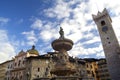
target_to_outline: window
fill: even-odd
[[[9,66],[8,64],[8,68],[9,70]]]
[[[23,63],[24,65],[24,60]]]
[[[19,60],[18,66],[20,66],[21,61]]]
[[[11,66],[10,68],[12,68],[12,63]]]
[[[94,78],[94,74],[92,70],[92,75]]]
[[[104,26],[105,25],[105,21],[101,21],[101,26]]]
[[[20,77],[20,80],[22,80],[22,74]]]
[[[40,68],[38,68],[38,73],[40,70]]]
[[[16,61],[14,65],[16,66]]]
[[[111,42],[108,42],[109,45]]]
[[[87,73],[90,74],[90,72],[91,71],[87,70]]]
[[[88,63],[87,65],[87,69],[89,67]]]
[[[109,37],[106,38],[109,39]]]
[[[91,67],[92,69],[92,65],[90,65]]]
[[[39,78],[39,75],[37,75],[37,78]]]
[[[50,69],[46,68],[46,72],[47,71]]]
[[[62,56],[60,56],[60,59],[62,59]]]

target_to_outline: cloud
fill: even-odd
[[[95,47],[91,47],[85,48],[82,44],[78,43],[79,44],[75,44],[73,47],[73,48],[69,53],[70,55],[75,57],[80,56],[78,57],[85,56],[89,56],[93,55],[97,58],[100,58],[104,57],[102,45],[100,43],[99,45]]]
[[[42,21],[39,19],[35,19],[35,20],[31,26],[31,28],[36,29],[38,29],[39,30],[43,25]]]
[[[38,40],[33,30],[32,31],[26,32],[22,32],[22,34],[26,36],[26,37],[27,43],[26,41],[27,45],[31,45],[29,46],[34,45],[35,45]],[[23,43],[24,45],[24,42]]]
[[[26,45],[30,45],[38,44],[39,47],[40,45],[40,52],[41,54],[46,52],[47,51],[52,51],[51,48],[50,43],[51,45],[52,40],[59,38],[59,28],[60,26],[64,28],[63,29],[65,33],[65,37],[70,39],[73,40],[74,44],[73,48],[69,52],[69,53],[71,56],[80,57],[90,57],[92,54],[96,58],[104,57],[104,54],[100,39],[95,23],[94,23],[91,15],[93,14],[97,14],[98,11],[102,11],[105,8],[107,8],[109,13],[111,17],[113,22],[112,23],[113,27],[119,41],[120,43],[120,33],[119,35],[120,27],[119,28],[120,20],[120,3],[118,2],[119,0],[114,1],[106,0],[82,0],[84,1],[78,0],[55,0],[53,6],[46,9],[44,11],[42,15],[43,17],[44,15],[44,20],[37,18],[32,19],[33,23],[31,25],[31,29],[33,30],[21,32],[23,33],[21,34],[25,36],[25,40],[20,41],[16,41],[15,44],[17,43],[18,44],[14,46],[18,46],[20,44],[24,46]],[[9,57],[15,55],[15,49],[11,44],[11,43],[8,39],[7,31],[3,30],[0,30],[0,46],[2,46],[2,48],[0,50],[0,61],[2,62],[11,58]],[[0,26],[2,26],[10,21],[10,18],[0,17]],[[23,19],[20,19],[19,23],[23,23]],[[5,59],[2,58],[4,57]]]
[[[65,37],[70,39],[73,40],[74,44],[73,49],[69,51],[69,54],[72,56],[79,56],[90,57],[92,54],[96,58],[104,57],[104,54],[100,39],[99,34],[97,30],[97,28],[92,18],[92,14],[97,14],[98,10],[101,11],[105,8],[107,8],[113,20],[114,20],[112,24],[113,24],[115,31],[116,35],[117,33],[117,38],[120,39],[120,37],[119,33],[120,29],[118,25],[120,21],[119,22],[120,10],[119,12],[120,6],[119,8],[120,2],[119,4],[118,0],[114,1],[105,0],[107,1],[101,0],[98,1],[94,0],[87,0],[83,1],[79,0],[67,0],[69,1],[63,0],[56,0],[58,1],[54,2],[54,6],[44,10],[44,14],[43,14],[46,19],[42,20],[38,18],[35,18],[33,21],[33,25],[32,23],[31,28],[37,31],[37,37],[40,41],[45,42],[41,47],[41,51],[46,45],[47,47],[49,43],[50,45],[51,40],[53,40],[59,37],[59,27],[60,25],[63,29],[65,33]],[[39,41],[35,39],[37,38],[31,34],[28,35],[28,33],[24,33],[25,36],[28,37],[31,35],[33,39],[33,43]],[[46,52],[50,47],[50,46],[46,49],[45,48]],[[31,39],[27,38],[27,41],[28,39],[31,43]],[[30,34],[31,32],[31,31],[29,32]],[[43,50],[42,52],[44,52]]]
[[[51,41],[51,39],[55,38],[59,35],[57,33],[56,35],[58,28],[57,30],[56,23],[57,22],[51,22],[46,20],[42,20],[34,17],[35,18],[32,18],[33,23],[31,24],[31,28],[36,31],[37,35],[37,39],[38,39],[44,42],[48,42],[47,43]]]
[[[12,56],[15,56],[15,51],[14,46],[12,46],[11,42],[9,40],[8,35],[6,30],[4,30],[0,29],[0,47],[1,45],[0,52],[0,63],[7,61],[5,60],[10,60]],[[4,26],[3,25],[8,23],[10,20],[9,18],[0,17],[0,26]]]
[[[18,20],[17,23],[19,24],[23,23],[24,19],[22,19],[22,18]]]
[[[59,0],[56,2],[56,6],[54,8],[50,8],[46,10],[45,11],[46,15],[50,17],[57,17],[55,18],[59,19],[66,17],[69,17],[70,15],[70,11],[71,11],[68,4],[61,0]],[[64,16],[63,14],[64,11]],[[53,9],[54,9],[54,10],[53,11]]]
[[[90,48],[90,45],[89,48],[85,48],[84,46],[79,45],[81,38],[82,39],[86,37],[88,37],[92,40],[90,41],[86,41],[80,42],[83,43],[88,44],[93,43],[97,41],[99,41],[95,34],[90,35],[91,33],[90,31],[94,29],[93,24],[91,23],[87,23],[88,21],[92,19],[91,14],[89,14],[90,10],[87,7],[89,6],[85,5],[90,3],[86,2],[88,3],[82,2],[77,2],[79,1],[75,2],[75,1],[66,2],[62,0],[60,0],[60,2],[59,0],[54,8],[51,8],[45,11],[49,13],[48,14],[46,13],[48,16],[49,17],[54,17],[52,18],[56,17],[58,19],[62,19],[61,24],[60,24],[63,28],[65,32],[65,36],[68,38],[73,40],[74,42],[75,43],[76,43],[73,48],[70,52],[72,54],[69,54],[73,56],[84,55],[90,55],[95,54],[96,50],[96,48]],[[64,4],[64,9],[61,8],[60,10],[59,7],[63,7]],[[54,16],[49,16],[49,14],[52,15],[50,14],[54,14]],[[87,32],[87,33],[85,36],[84,33]],[[64,16],[63,13],[63,12],[65,12]],[[70,6],[74,6],[74,8],[72,7]],[[96,37],[93,39],[91,38]],[[79,43],[77,43],[78,41]],[[77,4],[78,3],[80,4]],[[90,25],[87,25],[88,24]]]
[[[10,19],[8,18],[0,17],[0,24],[1,26],[7,23]]]
[[[4,30],[0,30],[0,47],[1,45],[0,52],[0,63],[5,61],[11,59],[12,56],[15,56],[15,52],[14,48],[9,41],[8,38],[7,32]]]
[[[117,37],[117,38],[120,44],[120,36],[119,31],[120,33],[120,27],[118,26],[120,22],[120,15],[116,17],[114,17],[112,18],[112,22],[113,28]]]
[[[43,26],[41,31],[39,35],[39,36],[43,41],[45,41],[45,42],[49,42],[54,39],[57,38],[60,36],[58,35],[59,33],[58,33],[58,27],[55,28],[50,26],[56,26],[51,23],[48,23]],[[58,33],[58,34],[57,34]]]
[[[83,43],[84,45],[87,44],[85,45],[89,44],[93,44],[97,42],[100,42],[100,38],[97,36],[93,37],[93,36],[90,37],[92,38]]]
[[[59,21],[61,21],[60,24],[63,28],[65,32],[65,36],[68,38],[73,40],[75,44],[73,48],[70,52],[70,55],[76,56],[85,55],[83,56],[96,55],[93,57],[104,57],[103,53],[104,53],[102,48],[100,39],[95,23],[94,23],[92,18],[92,14],[97,14],[98,10],[101,11],[105,8],[107,8],[109,12],[109,9],[117,11],[114,13],[110,12],[110,15],[115,13],[114,18],[116,22],[113,22],[113,25],[117,26],[115,24],[119,23],[119,17],[116,16],[120,16],[119,13],[119,4],[118,0],[117,1],[117,2],[106,0],[107,1],[99,0],[101,1],[91,0],[87,1],[73,0],[67,1],[67,2],[63,0],[58,0],[55,6],[46,10],[44,10],[45,14],[50,18],[54,18],[58,20]],[[120,29],[118,26],[115,30],[116,33],[118,34],[118,33]],[[117,37],[120,38],[120,35],[117,35]],[[83,46],[88,45],[90,46],[85,47]],[[53,37],[47,37],[50,39]],[[93,47],[93,44],[97,45]],[[50,33],[49,36],[51,36]]]

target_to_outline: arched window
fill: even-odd
[[[19,60],[18,65],[19,66],[20,66],[21,60]]]
[[[104,26],[106,24],[104,20],[102,21],[101,22],[101,26]]]

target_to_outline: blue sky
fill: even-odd
[[[69,55],[72,56],[82,58],[90,57],[91,58],[100,58],[104,57],[104,53],[102,47],[98,31],[96,26],[92,18],[92,14],[97,14],[98,11],[102,12],[102,10],[106,7],[111,17],[113,22],[112,23],[113,26],[118,39],[120,42],[120,34],[118,34],[120,29],[119,24],[120,26],[120,5],[119,0],[114,1],[108,0],[80,0],[10,0],[12,1],[6,0],[1,0],[0,3],[0,47],[1,45],[0,52],[0,62],[2,62],[10,59],[14,56],[18,54],[22,49],[26,51],[31,48],[32,45],[35,45],[40,54],[46,54],[47,52],[54,51],[51,46],[51,42],[55,39],[59,38],[59,29],[60,25],[64,30],[65,34],[65,37],[70,39],[73,40],[74,44],[73,48],[69,51]]]

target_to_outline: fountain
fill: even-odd
[[[54,50],[58,51],[58,56],[57,54],[58,59],[55,64],[54,67],[55,68],[51,70],[51,74],[53,74],[57,76],[70,76],[70,75],[75,73],[76,72],[75,67],[76,66],[72,66],[74,65],[70,63],[69,60],[69,56],[67,52],[67,51],[71,50],[73,45],[73,41],[64,37],[64,32],[61,26],[60,28],[60,32],[59,30],[60,37],[52,42],[52,46]]]

